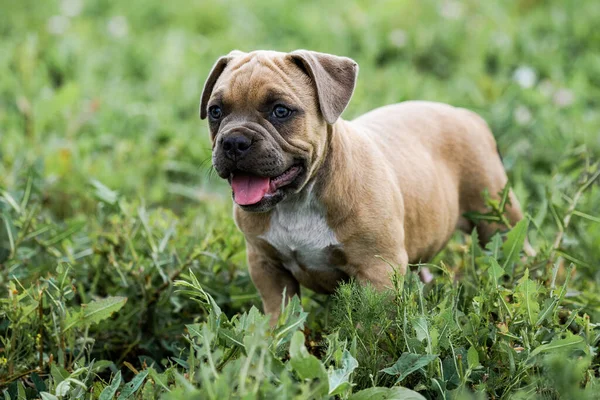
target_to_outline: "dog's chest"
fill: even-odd
[[[327,272],[335,269],[335,255],[341,252],[341,246],[332,229],[328,226],[323,209],[314,196],[309,194],[299,199],[280,203],[272,213],[268,231],[260,237],[277,250],[286,268],[296,276],[302,274],[313,272]]]

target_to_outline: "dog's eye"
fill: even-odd
[[[222,114],[222,111],[220,107],[215,105],[216,106],[211,106],[208,111],[210,116],[213,120],[217,120],[221,118]]]
[[[292,112],[293,111],[286,107],[281,105],[276,105],[272,112],[273,116],[278,119],[284,119],[290,116]]]

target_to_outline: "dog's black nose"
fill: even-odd
[[[225,156],[230,159],[235,161],[241,159],[247,152],[251,146],[252,142],[250,139],[245,136],[241,135],[234,135],[223,138],[222,147]]]

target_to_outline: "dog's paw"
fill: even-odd
[[[433,275],[427,267],[421,267],[419,274],[420,278],[423,283],[428,283],[432,281],[434,277]]]

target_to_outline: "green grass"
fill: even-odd
[[[383,398],[476,399],[595,399],[600,391],[600,166],[600,8],[594,0],[573,2],[524,0],[495,2],[373,1],[288,2],[280,1],[62,1],[0,0],[0,383],[0,398],[155,398]],[[198,119],[198,101],[204,80],[217,57],[235,48],[289,50],[304,48],[353,57],[360,65],[358,87],[344,118],[351,118],[380,105],[411,99],[437,100],[478,111],[493,128],[514,190],[530,218],[482,250],[471,237],[459,233],[429,267],[437,274],[433,283],[423,286],[413,273],[397,278],[395,291],[382,295],[349,283],[331,299],[306,292],[286,309],[277,329],[270,331],[246,268],[243,236],[234,227],[228,186],[209,173],[210,147],[206,123]],[[519,255],[525,228],[539,256],[524,260]]]

